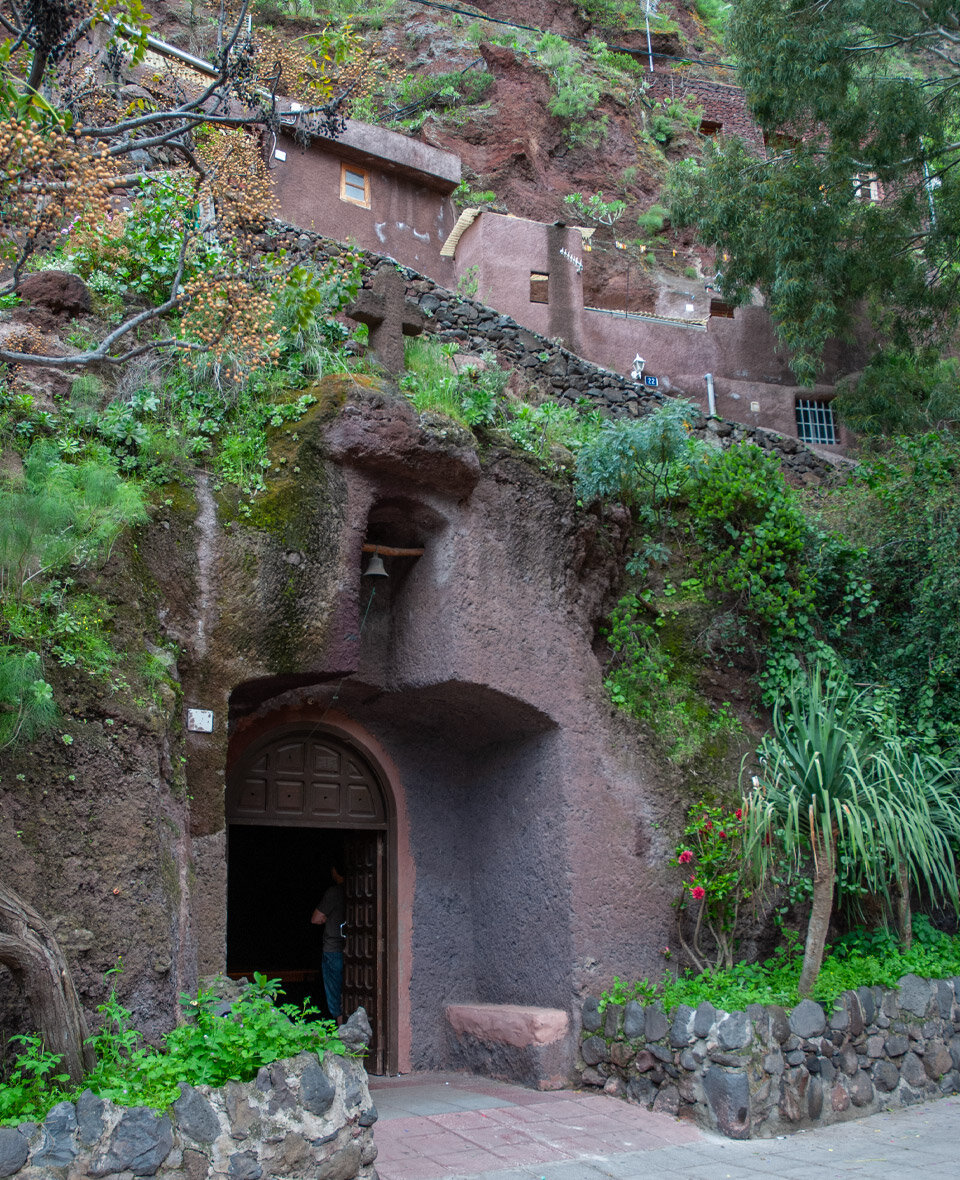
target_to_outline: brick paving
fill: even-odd
[[[479,1180],[661,1180],[756,1180],[760,1177],[795,1178],[853,1176],[875,1180],[898,1180],[902,1177],[960,1180],[960,1099],[955,1097],[773,1140],[730,1141],[683,1122],[598,1093],[542,1092],[462,1074],[432,1073],[396,1078],[372,1078],[370,1088],[380,1116],[375,1129],[379,1180],[445,1180],[466,1176]]]

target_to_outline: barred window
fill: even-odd
[[[814,444],[837,444],[836,422],[831,402],[822,400],[798,399],[796,406],[796,416],[798,436],[801,441]]]

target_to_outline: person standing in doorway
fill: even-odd
[[[322,976],[327,1006],[331,1018],[340,1025],[345,941],[343,927],[345,920],[345,902],[344,877],[338,864],[333,864],[330,869],[331,882],[312,914],[311,923],[324,926],[322,945]]]

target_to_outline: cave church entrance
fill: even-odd
[[[276,730],[244,751],[229,772],[226,799],[228,834],[227,973],[236,977],[258,971],[281,980],[290,1000],[310,996],[322,1008],[323,990],[320,978],[321,930],[308,922],[325,886],[330,864],[339,859],[345,877],[346,911],[342,1011],[345,1017],[363,1005],[374,1032],[366,1065],[371,1074],[386,1072],[391,1031],[388,1027],[387,847],[388,817],[384,791],[374,770],[351,744],[319,728],[285,727]]]

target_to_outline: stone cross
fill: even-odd
[[[415,302],[407,298],[404,280],[396,267],[389,266],[379,269],[371,290],[362,290],[355,301],[344,310],[347,317],[369,326],[369,340],[368,353],[389,373],[398,374],[404,370],[404,336],[414,336],[423,332],[424,316]]]

